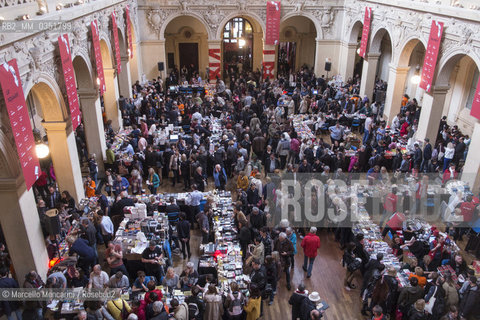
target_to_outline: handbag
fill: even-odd
[[[434,293],[430,299],[425,305],[425,309],[424,309],[428,314],[432,314],[434,305],[436,300],[436,293],[438,288],[436,285]]]
[[[170,170],[168,174],[169,179],[170,178],[173,178],[174,177],[174,173],[173,170]]]
[[[361,260],[354,259],[356,260],[353,261],[349,264],[347,266],[348,271],[352,272],[358,270],[361,266],[362,263]]]

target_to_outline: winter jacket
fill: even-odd
[[[317,235],[312,233],[308,233],[304,238],[301,243],[301,247],[304,249],[304,253],[306,257],[312,258],[316,257],[318,253],[318,249],[320,248],[321,242],[320,244],[320,239]]]

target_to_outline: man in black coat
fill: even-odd
[[[416,169],[417,167],[419,168],[421,167],[422,159],[423,158],[422,151],[419,146],[418,143],[415,143],[414,146],[415,149],[414,154],[413,161],[413,165]]]
[[[469,286],[464,294],[463,298],[460,302],[460,314],[462,318],[471,319],[477,319],[480,315],[480,308],[477,306],[480,302],[480,289],[477,283],[477,279],[474,275],[469,278]]]
[[[366,264],[365,269],[366,270],[364,274],[361,292],[361,296],[362,295],[364,290],[367,288],[368,284],[370,281],[375,270],[381,269],[382,264],[381,262],[383,259],[383,253],[378,253],[376,257],[376,259],[372,259]]]
[[[255,285],[260,291],[264,291],[266,284],[266,271],[264,266],[260,263],[259,259],[255,258],[253,258],[252,263],[252,271],[250,275],[250,281],[251,285]]]
[[[292,307],[292,320],[297,320],[301,315],[301,307],[303,302],[307,297],[307,293],[305,290],[305,286],[302,284],[300,284],[297,289],[291,296],[288,302]]]
[[[269,157],[269,158],[266,159],[265,164],[265,169],[266,173],[273,173],[275,169],[280,169],[280,163],[278,159],[276,159],[275,154],[272,152]]]
[[[459,162],[463,159],[465,150],[466,148],[466,144],[464,143],[464,139],[465,138],[461,137],[455,147],[454,160],[456,166],[459,166]]]
[[[429,142],[429,138],[425,138],[424,143],[425,141],[425,145],[423,151],[423,159],[421,167],[421,171],[424,172],[426,172],[429,165],[430,161],[432,157],[432,146]]]
[[[179,219],[180,219],[177,225],[177,232],[178,238],[181,244],[182,253],[183,255],[183,259],[187,259],[187,253],[188,255],[189,260],[191,256],[190,245],[190,230],[191,226],[189,221],[186,219],[186,215],[183,211],[179,215]]]

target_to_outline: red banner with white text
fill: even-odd
[[[30,119],[28,112],[16,59],[13,59],[8,62],[3,63],[0,67],[0,83],[10,121],[11,127],[19,158],[27,189],[28,191],[38,178],[41,172],[39,162],[36,153],[35,142],[32,130]]]
[[[127,34],[128,40],[129,52],[130,58],[133,58],[133,46],[132,31],[130,17],[129,11],[129,7],[127,4],[125,11],[126,9],[126,18]]]
[[[64,34],[58,37],[58,41],[63,71],[64,79],[66,87],[67,96],[69,104],[72,124],[73,130],[77,128],[80,123],[81,119],[78,97],[74,72],[72,60],[71,55],[71,48],[69,43],[68,34]]]
[[[262,63],[263,67],[263,79],[270,78],[271,80],[274,76],[274,72],[275,62],[269,61],[271,62],[265,62],[265,61]]]
[[[364,59],[367,53],[367,49],[369,38],[370,29],[372,17],[372,8],[366,6],[365,10],[365,14],[363,27],[362,31],[361,44],[359,50],[359,56],[363,57]]]
[[[281,1],[267,1],[266,18],[266,37],[265,44],[270,45],[274,45],[278,44],[279,40],[280,25],[281,13]]]
[[[97,20],[93,20],[91,23],[92,37],[96,66],[97,76],[99,81],[98,86],[99,84],[100,95],[103,95],[106,90],[104,74],[103,67],[103,63],[101,53],[99,36],[99,32]]]
[[[470,114],[478,119],[480,119],[480,76],[479,78],[476,89],[475,95],[474,95]]]
[[[432,23],[429,39],[426,51],[423,65],[422,72],[421,80],[419,86],[427,92],[430,92],[432,87],[438,55],[442,36],[444,23],[433,20]]]
[[[113,34],[115,50],[115,54],[117,69],[117,70],[118,75],[121,71],[121,61],[120,52],[119,41],[117,24],[115,11],[114,13],[113,11],[111,15],[112,19],[112,22]]]

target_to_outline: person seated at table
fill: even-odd
[[[111,288],[116,288],[127,289],[129,286],[129,280],[127,276],[122,273],[122,271],[118,271],[113,275],[111,276],[109,281],[108,283],[108,287]]]
[[[169,292],[173,292],[174,289],[177,289],[179,281],[179,276],[177,275],[172,267],[169,267],[167,270],[165,277],[163,278],[162,285],[166,287],[167,287]]]
[[[47,277],[47,279],[45,287],[48,288],[60,288],[64,289],[67,285],[67,281],[65,276],[62,272],[58,271],[60,272],[55,272],[51,274]]]
[[[159,301],[161,301],[163,297],[163,294],[161,290],[159,289],[157,289],[156,284],[154,280],[150,280],[149,282],[148,280],[147,287],[148,291],[145,294],[144,300],[147,301],[149,301],[150,297],[153,293],[155,293],[157,297],[156,299]]]
[[[67,279],[68,287],[71,288],[76,288],[85,287],[88,285],[89,281],[84,271],[78,268],[74,268],[73,270],[69,270],[66,275]]]
[[[415,270],[413,274],[410,274],[409,279],[412,278],[417,278],[418,282],[418,285],[422,288],[424,288],[427,282],[427,278],[425,277],[424,276],[424,271],[421,267],[417,266],[414,270]]]
[[[134,282],[132,289],[133,292],[146,291],[144,292],[148,291],[147,285],[149,281],[153,280],[153,277],[151,276],[146,276],[145,272],[140,270],[140,271],[137,272],[137,278]]]
[[[183,271],[180,275],[180,285],[183,291],[184,290],[191,290],[191,289],[198,281],[199,277],[198,272],[194,269],[194,265],[193,262],[188,262],[186,265],[185,269]]]
[[[89,281],[88,288],[101,289],[108,287],[109,280],[110,280],[107,273],[100,268],[102,267],[98,264],[94,266],[93,270],[90,275],[90,279]]]

